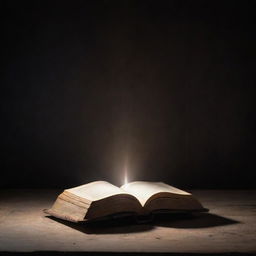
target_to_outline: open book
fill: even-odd
[[[46,213],[58,218],[75,222],[91,220],[115,214],[128,213],[141,215],[145,215],[154,212],[167,210],[176,212],[179,211],[184,212],[203,211],[207,210],[202,206],[198,200],[194,198],[191,194],[161,182],[153,182],[137,181],[126,184],[120,187],[115,186],[105,181],[96,181],[87,184],[65,190],[58,197],[51,209],[45,210]]]

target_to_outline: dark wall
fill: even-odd
[[[255,9],[252,1],[83,1],[55,2],[37,1],[33,3],[21,1],[7,1],[2,3],[4,20],[2,33],[4,46],[2,46],[4,66],[1,77],[1,187],[69,187],[95,180],[108,180],[118,185],[122,184],[125,168],[130,180],[160,180],[185,188],[255,188],[255,62]]]

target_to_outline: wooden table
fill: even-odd
[[[79,224],[74,224],[46,217],[42,210],[51,206],[57,195],[62,191],[56,190],[2,190],[0,200],[0,255],[8,255],[14,253],[30,252],[41,255],[46,255],[50,252],[57,255],[64,255],[96,252],[113,253],[130,252],[134,254],[143,252],[150,253],[170,253],[174,255],[189,254],[239,254],[256,255],[256,190],[225,190],[196,190],[192,192],[211,212],[194,216],[168,216],[163,219],[159,217],[152,223],[139,225],[129,222],[112,222],[90,226]]]

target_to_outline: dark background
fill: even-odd
[[[105,1],[33,1],[2,1],[2,60],[4,64],[1,74],[1,187],[18,188],[60,187],[65,188],[96,180],[107,180],[118,185],[123,183],[124,169],[128,170],[129,180],[160,180],[182,188],[255,188],[255,58],[255,14],[254,1]]]

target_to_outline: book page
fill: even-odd
[[[149,198],[155,194],[162,192],[173,193],[171,194],[188,195],[192,195],[189,193],[174,187],[166,184],[162,182],[151,182],[139,181],[135,181],[121,186],[121,190],[122,189],[130,194],[134,195],[140,202],[143,206],[144,206],[146,202]]]
[[[96,181],[87,184],[76,187],[69,189],[64,190],[67,191],[77,196],[88,199],[88,200],[93,201],[99,200],[108,197],[119,194],[129,194],[120,188],[111,184],[111,183],[104,181]]]

